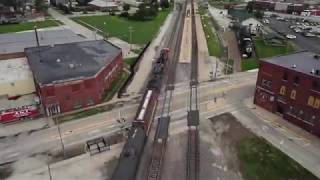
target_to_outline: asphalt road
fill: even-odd
[[[296,33],[288,27],[293,24],[291,22],[279,21],[274,18],[270,18],[270,22],[269,26],[273,29],[279,32],[284,32],[285,34],[289,34],[296,35],[297,37],[296,39],[292,40],[295,44],[301,48],[301,49],[306,50],[320,54],[320,38],[316,37],[306,37],[298,33]]]

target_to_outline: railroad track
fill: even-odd
[[[199,149],[199,134],[198,130],[199,122],[199,114],[197,98],[198,75],[198,49],[195,18],[195,13],[194,4],[193,0],[191,0],[191,7],[192,29],[192,52],[191,69],[190,86],[189,109],[187,118],[188,122],[188,142],[187,157],[186,180],[199,180],[199,166],[200,162],[199,159],[200,154]]]
[[[156,132],[154,140],[153,148],[150,165],[147,174],[147,180],[160,180],[161,178],[162,162],[165,154],[167,137],[168,137],[168,131],[170,120],[170,111],[172,98],[174,89],[175,79],[175,75],[176,68],[178,61],[179,55],[182,36],[183,22],[182,20],[185,15],[185,4],[180,4],[176,6],[178,6],[180,11],[179,15],[177,19],[177,23],[174,24],[173,30],[171,34],[168,43],[168,47],[170,48],[170,52],[168,67],[168,71],[164,93],[164,98],[160,117],[158,121]]]

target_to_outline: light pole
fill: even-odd
[[[52,178],[50,166],[49,153],[47,153],[47,165],[49,177],[49,180],[52,180]]]
[[[130,47],[130,52],[132,48],[132,37],[133,27],[131,26],[129,26],[128,30],[129,28],[129,33]]]
[[[63,158],[65,158],[65,149],[63,141],[61,134],[60,125],[58,118],[54,118],[56,122],[58,130],[59,136],[59,138],[61,143],[63,154]]]

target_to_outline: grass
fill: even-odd
[[[91,109],[85,110],[80,112],[65,116],[66,117],[62,117],[58,119],[59,123],[59,124],[67,122],[75,119],[79,119],[87,117],[93,115],[104,112],[106,110],[103,108],[93,108],[95,109]],[[56,124],[57,124],[56,120],[55,123]]]
[[[127,79],[129,76],[129,74],[127,72],[123,71],[119,77],[111,84],[111,89],[108,89],[103,96],[103,101],[106,102],[110,100],[111,100],[111,99],[119,90],[124,84]]]
[[[251,58],[246,59],[242,59],[241,61],[241,65],[242,71],[245,71],[254,69],[258,68],[259,64],[257,59],[251,57]]]
[[[287,46],[272,46],[266,45],[262,39],[260,38],[259,38],[255,40],[255,42],[256,50],[259,56],[259,58],[267,58],[279,55],[288,54],[296,50],[295,49],[289,42]]]
[[[14,24],[0,25],[0,34],[7,33],[18,32],[22,31],[33,30],[35,25],[38,28],[45,28],[49,27],[58,26],[62,24],[62,22],[55,20],[44,20],[46,21],[30,22],[25,22],[17,24]]]
[[[238,157],[240,161],[240,170],[244,179],[249,180],[312,180],[318,180],[318,178],[313,175],[299,164],[286,155],[263,139],[261,138],[256,137],[252,138],[248,138],[244,139],[237,144],[237,151]]]
[[[170,11],[171,10],[162,10],[164,11],[159,11],[157,16],[155,19],[148,21],[139,21],[129,20],[129,19],[116,16],[92,16],[76,17],[71,19],[77,22],[88,27],[85,23],[86,23],[102,31],[104,35],[108,34],[108,37],[116,37],[121,39],[127,42],[130,42],[129,31],[129,27],[131,26],[133,31],[132,34],[132,44],[145,44],[150,41],[151,41],[154,36],[157,32],[163,23]]]
[[[126,67],[127,65],[127,69],[128,69],[133,66],[137,59],[137,57],[133,57],[129,58],[125,58],[124,61]]]
[[[254,40],[255,45],[257,54],[260,59],[265,58],[270,58],[276,56],[282,55],[289,54],[295,51],[297,51],[296,50],[295,46],[289,43],[288,42],[287,46],[276,46],[266,45],[262,39],[260,38],[258,38]],[[253,57],[246,59],[242,59],[241,62],[242,71],[245,71],[253,69],[258,68],[259,64],[259,60]]]
[[[206,38],[209,54],[211,56],[221,57],[221,52],[220,43],[216,33],[213,28],[213,26],[209,18],[206,14],[206,10],[203,7],[199,6],[199,12],[201,16],[202,25],[203,27]]]

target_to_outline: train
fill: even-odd
[[[13,108],[1,111],[0,112],[0,123],[8,123],[24,119],[32,119],[38,117],[40,114],[40,112],[37,106],[35,105],[26,105],[28,106],[24,106],[17,108]]]
[[[131,180],[135,179],[138,166],[140,162],[140,158],[142,155],[146,141],[150,131],[157,108],[158,98],[161,90],[163,77],[168,65],[169,54],[170,50],[167,48],[163,48],[160,52],[160,54],[153,65],[151,76],[147,84],[147,88],[143,95],[143,98],[140,104],[128,134],[128,138],[124,146],[119,158],[118,163],[112,175],[112,180]]]
[[[250,58],[253,52],[253,42],[252,40],[250,26],[246,26],[240,25],[239,24],[235,26],[236,32],[236,37],[238,41],[239,49],[242,56],[242,57],[246,58]]]

